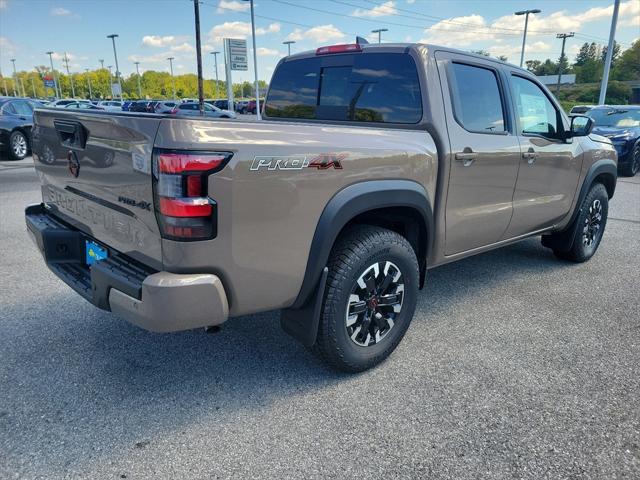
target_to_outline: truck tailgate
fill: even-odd
[[[60,109],[41,109],[34,112],[33,147],[33,159],[42,185],[43,201],[59,217],[103,244],[155,268],[162,267],[161,239],[154,209],[151,165],[154,141],[162,116],[123,113],[95,113],[71,112]]]

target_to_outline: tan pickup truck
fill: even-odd
[[[423,44],[333,45],[282,59],[274,73],[264,106],[264,122],[219,120],[121,112],[71,112],[44,108],[35,112],[32,149],[42,187],[42,203],[26,208],[26,223],[49,268],[88,301],[146,329],[165,332],[223,324],[228,318],[280,308],[283,328],[338,369],[358,372],[379,363],[393,351],[409,327],[428,269],[536,235],[561,259],[580,262],[590,259],[600,245],[616,183],[616,153],[608,139],[591,134],[591,121],[585,117],[567,117],[552,94],[529,72],[495,59]]]

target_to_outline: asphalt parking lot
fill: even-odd
[[[331,372],[280,329],[277,312],[232,319],[215,335],[200,330],[174,334],[154,334],[135,328],[111,314],[96,309],[49,273],[24,230],[23,207],[41,197],[30,159],[0,164],[0,478],[84,479],[195,478],[552,478],[640,478],[640,177],[620,178],[603,242],[597,255],[588,264],[576,265],[559,261],[535,239],[432,270],[407,336],[389,360],[372,371],[352,376]]]

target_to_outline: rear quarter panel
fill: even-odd
[[[290,306],[298,294],[306,268],[310,247],[319,218],[328,201],[343,188],[356,183],[379,179],[399,179],[412,180],[423,185],[433,206],[437,173],[436,146],[427,131],[280,122],[251,122],[166,119],[161,123],[156,139],[156,147],[233,152],[233,157],[225,169],[209,178],[209,195],[219,206],[217,238],[211,241],[187,243],[162,240],[164,268],[169,271],[214,273],[222,279],[229,297],[231,316]],[[340,158],[342,168],[285,170],[250,169],[256,156],[288,157],[299,156],[312,160],[319,155],[334,155]]]

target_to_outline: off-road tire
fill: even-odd
[[[600,183],[594,183],[583,201],[580,208],[580,212],[575,220],[576,231],[571,248],[567,251],[554,250],[554,254],[559,258],[577,263],[581,263],[587,261],[594,255],[598,248],[603,236],[607,220],[608,212],[608,194],[606,188]],[[596,232],[592,234],[594,226],[594,214],[596,218],[599,210],[600,219],[596,222],[598,227]]]
[[[10,159],[15,160],[22,160],[27,156],[29,147],[27,138],[25,134],[18,130],[14,130],[11,134],[9,138],[8,147],[8,152]]]
[[[393,231],[378,227],[362,225],[351,228],[338,239],[331,253],[328,265],[328,274],[316,344],[313,349],[325,362],[335,369],[348,372],[358,372],[366,370],[378,364],[388,357],[402,339],[412,319],[415,310],[419,281],[419,267],[414,249],[404,237]],[[394,315],[393,324],[380,340],[376,339],[374,345],[360,346],[349,336],[347,322],[347,311],[353,290],[358,287],[358,280],[375,264],[385,269],[388,262],[400,271],[404,289],[399,312],[389,314]],[[373,329],[381,328],[377,324]],[[381,298],[384,293],[381,289]]]
[[[629,177],[634,177],[640,168],[640,140],[635,143],[635,144],[630,154],[629,160],[625,166],[621,170],[622,175]]]

